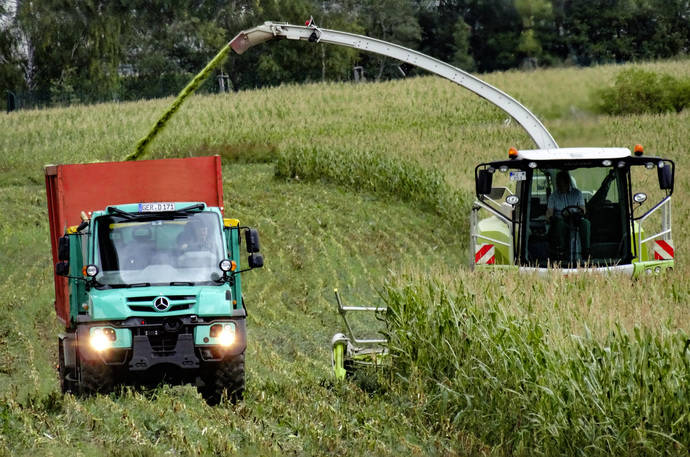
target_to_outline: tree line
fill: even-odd
[[[663,58],[689,53],[690,45],[690,0],[290,0],[0,0],[0,89],[17,93],[29,92],[53,103],[124,100],[165,96],[178,92],[237,32],[269,20],[301,24],[312,15],[317,26],[364,34],[407,46],[472,72],[565,65],[581,65]],[[228,57],[219,69],[218,79],[208,79],[201,91],[217,91],[220,83],[233,90],[295,82],[354,79],[353,67],[361,67],[363,76],[370,80],[397,78],[412,74],[417,70],[387,59],[336,46],[281,42],[252,49],[240,58]]]

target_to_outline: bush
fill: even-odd
[[[468,292],[460,281],[454,290],[432,279],[415,283],[388,287],[383,294],[387,305],[388,336],[394,377],[402,383],[400,390],[409,392],[412,397],[425,399],[422,414],[430,423],[468,433],[505,455],[687,455],[690,444],[690,417],[687,410],[690,397],[690,373],[687,335],[677,332],[636,329],[631,333],[618,326],[606,337],[571,336],[569,342],[557,345],[548,339],[550,329],[535,317],[516,317],[507,313],[501,303],[511,301],[504,293],[498,301],[488,302]]]
[[[594,95],[594,100],[595,109],[599,112],[612,115],[649,113],[656,114],[674,111],[679,112],[690,104],[690,79],[680,80],[669,75],[661,75],[641,69],[631,69],[618,74],[613,85],[596,91]]]

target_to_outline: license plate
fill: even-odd
[[[156,212],[175,211],[175,203],[157,202],[153,202],[149,203],[139,203],[139,212]]]
[[[510,180],[513,181],[522,181],[526,180],[526,172],[522,171],[519,171],[515,172],[510,172]]]

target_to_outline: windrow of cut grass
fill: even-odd
[[[388,307],[387,320],[393,373],[407,396],[424,399],[421,406],[428,422],[443,430],[464,429],[499,455],[687,455],[690,441],[690,417],[687,406],[690,401],[690,340],[686,332],[660,326],[627,328],[615,324],[603,337],[586,332],[558,337],[540,314],[519,316],[505,304],[515,301],[514,295],[497,293],[489,300],[477,295],[461,279],[451,285],[431,278],[389,284],[383,295]]]

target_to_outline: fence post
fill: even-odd
[[[16,102],[16,94],[9,90],[6,90],[7,94],[7,113],[9,113],[16,110],[17,109]]]

